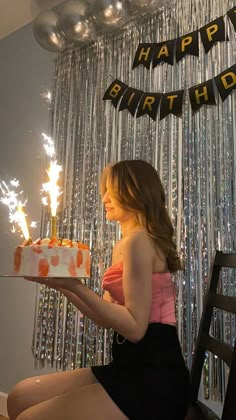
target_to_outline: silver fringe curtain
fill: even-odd
[[[87,285],[97,293],[101,293],[101,279],[105,268],[109,265],[113,244],[121,235],[117,226],[106,222],[99,194],[99,175],[107,163],[125,159],[145,159],[156,167],[165,187],[168,208],[175,228],[178,249],[185,259],[185,270],[175,277],[178,294],[177,304],[178,330],[186,363],[190,366],[201,315],[203,298],[207,286],[209,269],[214,249],[235,252],[236,144],[236,122],[235,91],[223,103],[219,97],[215,106],[203,107],[193,115],[187,94],[185,98],[183,118],[170,115],[163,120],[154,122],[147,115],[136,120],[126,111],[118,112],[109,101],[102,101],[103,94],[113,79],[118,78],[128,85],[149,92],[168,92],[188,88],[212,78],[235,63],[236,41],[235,32],[229,20],[225,20],[229,41],[217,43],[206,56],[200,41],[200,57],[188,56],[173,66],[163,64],[148,70],[141,65],[132,71],[132,62],[139,42],[159,42],[172,39],[198,29],[218,17],[223,15],[234,6],[233,1],[221,0],[178,0],[172,10],[166,9],[159,14],[146,15],[131,23],[118,32],[99,38],[96,43],[86,47],[69,48],[56,59],[53,98],[50,120],[51,135],[56,144],[58,161],[63,165],[63,181],[59,217],[59,236],[88,242],[92,255],[92,273]],[[41,287],[37,293],[33,351],[35,359],[54,364],[60,368],[69,369],[109,362],[112,332],[104,330],[82,315],[60,293]],[[218,360],[207,355],[204,374],[205,396],[215,399],[222,399],[228,374]],[[233,345],[236,333],[235,318],[228,314],[215,312],[211,331]],[[221,284],[223,292],[235,294],[236,286],[234,273],[224,271]],[[45,212],[42,221],[42,236],[47,236],[49,219]]]

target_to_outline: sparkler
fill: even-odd
[[[48,90],[45,91],[41,93],[41,97],[46,100],[46,103],[47,101],[50,105],[52,101],[52,93]]]
[[[62,193],[58,184],[59,177],[62,170],[62,166],[58,165],[55,159],[55,150],[53,141],[50,137],[43,133],[43,138],[45,142],[44,146],[46,153],[51,159],[49,169],[45,172],[47,172],[49,178],[48,182],[43,184],[42,187],[43,187],[42,191],[47,193],[50,198],[51,218],[51,239],[57,239],[57,216],[58,198]],[[44,205],[48,205],[48,201],[47,201],[46,197],[43,197],[42,201]]]
[[[22,200],[23,191],[16,192],[20,185],[19,181],[16,179],[11,180],[9,185],[4,181],[0,181],[0,191],[2,195],[0,198],[0,202],[8,207],[9,213],[9,220],[12,225],[11,231],[14,233],[17,231],[21,231],[22,234],[26,241],[31,242],[33,241],[30,237],[29,231],[26,219],[27,215],[24,211],[24,207],[26,206],[27,200]],[[37,226],[37,222],[32,222],[30,226],[35,227]]]

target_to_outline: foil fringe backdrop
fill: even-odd
[[[63,166],[63,192],[59,213],[59,235],[89,243],[92,255],[91,279],[86,284],[97,293],[101,294],[101,278],[110,261],[113,243],[120,237],[119,228],[112,223],[106,223],[99,194],[99,175],[107,163],[123,159],[145,159],[157,168],[165,188],[168,208],[175,226],[178,249],[185,258],[185,270],[175,276],[178,296],[177,303],[178,331],[186,363],[190,366],[201,315],[203,298],[207,286],[209,270],[214,248],[230,252],[236,251],[235,217],[236,179],[236,122],[235,91],[223,102],[219,99],[216,106],[203,107],[194,115],[189,102],[185,100],[182,119],[170,115],[163,120],[154,122],[147,116],[135,119],[127,111],[119,112],[107,101],[102,101],[102,97],[111,80],[117,78],[132,86],[145,91],[173,91],[188,88],[213,77],[236,62],[236,35],[230,23],[225,24],[230,41],[219,43],[206,55],[201,45],[199,58],[190,55],[172,67],[165,63],[152,70],[140,66],[132,71],[133,58],[139,42],[159,42],[175,38],[199,28],[233,7],[233,2],[224,0],[179,0],[171,11],[166,9],[161,14],[143,17],[112,35],[104,36],[88,47],[70,48],[55,60],[55,73],[53,99],[50,120],[50,130],[57,147],[57,159]],[[112,332],[104,330],[82,315],[58,292],[43,287],[38,289],[33,340],[33,353],[36,361],[47,362],[60,368],[69,369],[109,362]],[[217,359],[206,354],[203,377],[205,397],[218,400],[222,400],[227,382],[227,371]],[[235,316],[215,311],[212,323],[212,333],[233,345],[236,333]],[[222,275],[221,288],[224,293],[236,294],[235,273],[226,271]],[[49,234],[49,217],[45,211],[42,217],[42,237]]]

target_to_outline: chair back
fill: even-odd
[[[194,419],[194,407],[202,412],[202,420],[214,418],[209,416],[214,413],[204,413],[203,405],[198,400],[198,395],[206,350],[217,356],[227,364],[229,368],[229,374],[227,387],[225,395],[221,420],[236,420],[236,341],[233,348],[228,344],[218,339],[211,336],[209,332],[214,307],[230,313],[236,314],[236,296],[227,296],[217,293],[217,288],[219,281],[220,273],[222,268],[236,268],[236,254],[232,254],[224,253],[220,251],[216,251],[214,257],[211,268],[208,289],[205,298],[203,310],[193,360],[190,377],[192,388],[192,409],[193,413],[186,417],[186,420],[191,418]],[[214,419],[219,419],[216,415]],[[201,418],[199,413],[199,420]]]

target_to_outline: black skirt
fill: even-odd
[[[92,372],[112,399],[126,416],[131,420],[184,420],[190,397],[189,373],[185,365],[180,345],[175,327],[167,324],[155,323],[150,324],[144,337],[139,343],[132,343],[122,337],[115,332],[112,347],[112,361],[109,365],[91,367]]]

